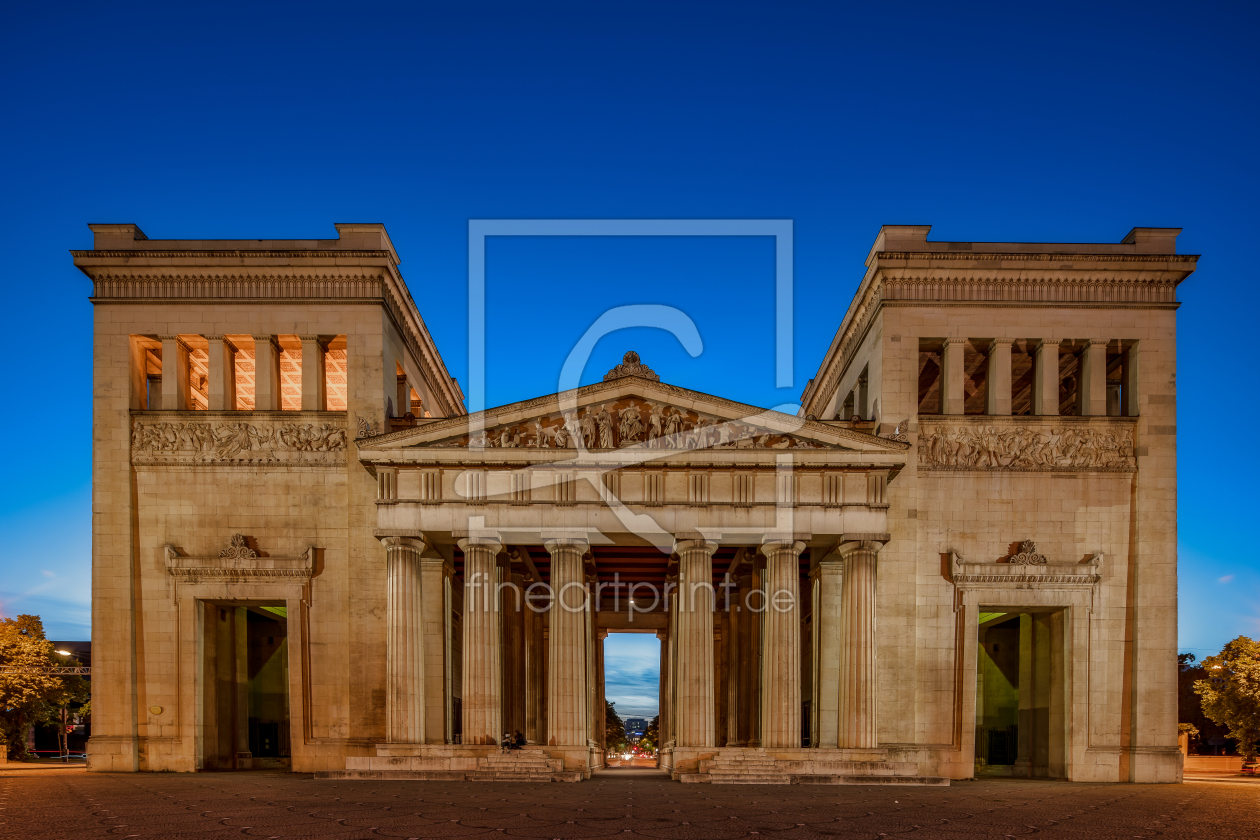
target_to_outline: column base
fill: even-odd
[[[947,786],[950,780],[946,777],[921,775],[918,761],[913,756],[886,749],[762,748],[677,748],[673,750],[672,778],[685,783],[743,784],[882,784]]]
[[[586,748],[572,748],[583,755],[583,768],[568,767],[566,748],[527,747],[520,750],[503,751],[500,747],[481,745],[431,745],[390,743],[376,745],[376,756],[346,757],[346,770],[316,772],[315,777],[322,779],[473,781],[569,782],[590,778],[590,770],[586,763]]]
[[[117,736],[95,735],[90,737],[87,743],[87,771],[92,772],[139,772],[139,755],[138,738],[134,736]]]

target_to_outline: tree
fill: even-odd
[[[640,747],[646,750],[655,750],[658,748],[659,734],[659,715],[652,719],[646,728],[645,732],[639,743]]]
[[[626,746],[625,724],[615,711],[615,703],[606,701],[605,721],[606,725],[606,749],[613,751],[618,751]]]
[[[1191,727],[1195,732],[1191,736],[1191,752],[1195,752],[1204,745],[1222,744],[1228,736],[1228,729],[1210,720],[1204,713],[1201,699],[1194,689],[1195,682],[1201,679],[1207,679],[1209,675],[1200,664],[1196,664],[1196,656],[1191,653],[1178,654],[1178,718],[1179,724]],[[1184,730],[1179,727],[1179,732],[1188,730]]]
[[[1260,736],[1260,644],[1243,635],[1227,644],[1220,654],[1206,657],[1201,664],[1208,677],[1194,682],[1194,691],[1201,696],[1203,713],[1211,720],[1229,729],[1229,736],[1237,740],[1240,751],[1248,762],[1254,761]]]
[[[79,679],[73,681],[47,673],[40,673],[38,669],[56,667],[61,664],[53,659],[53,645],[45,637],[42,621],[37,616],[20,615],[15,618],[0,619],[0,667],[28,669],[20,672],[0,673],[0,737],[17,758],[26,756],[26,734],[31,725],[59,720],[62,707],[86,698],[86,681]]]

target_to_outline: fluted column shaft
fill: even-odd
[[[877,573],[877,557],[881,543],[863,541],[843,544],[840,549],[845,564],[842,586],[840,664],[839,746],[843,748],[873,748],[878,746],[877,735],[876,591]]]
[[[421,556],[424,546],[422,540],[406,537],[385,537],[382,541],[386,547],[386,580],[387,598],[386,621],[386,697],[387,741],[391,743],[425,743],[424,619]]]
[[[715,747],[715,720],[713,619],[714,593],[712,582],[712,556],[718,544],[701,540],[685,540],[675,543],[675,552],[679,557],[679,582],[677,596],[677,639],[675,733],[676,745],[689,747]]]
[[[546,541],[545,546],[551,556],[550,579],[553,597],[549,612],[547,680],[547,739],[550,746],[586,746],[588,733],[587,712],[588,701],[586,681],[586,605],[587,593],[584,582],[582,558],[589,546],[581,539],[556,539]]]
[[[464,603],[462,661],[462,691],[463,744],[498,744],[503,735],[502,710],[501,637],[499,601],[496,593],[498,580],[497,557],[503,546],[497,539],[486,537],[461,539],[458,544],[464,554]]]
[[[806,546],[803,542],[788,540],[764,542],[761,550],[766,559],[766,606],[761,708],[761,743],[764,748],[801,747],[801,676],[799,584],[799,556]]]
[[[838,747],[838,729],[840,682],[839,678],[843,575],[843,562],[839,555],[833,553],[817,562],[812,570],[813,598],[812,622],[814,637],[811,718],[811,746],[829,748]]]

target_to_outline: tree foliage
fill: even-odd
[[[658,748],[659,734],[659,715],[654,717],[647,727],[643,736],[639,742],[639,746],[646,750],[655,750]]]
[[[1194,690],[1201,697],[1203,713],[1211,720],[1229,729],[1229,736],[1237,740],[1240,752],[1250,761],[1255,759],[1260,731],[1260,643],[1243,635],[1227,644],[1221,653],[1204,659],[1201,665],[1207,677],[1194,682]]]
[[[1210,720],[1204,713],[1201,699],[1194,689],[1194,684],[1199,680],[1208,678],[1208,674],[1192,653],[1183,653],[1178,655],[1178,724],[1192,727],[1196,732],[1191,735],[1190,751],[1193,755],[1204,745],[1221,745],[1228,736],[1228,729]]]
[[[626,747],[625,724],[615,711],[615,703],[606,701],[605,723],[606,727],[606,748],[611,751],[619,751]]]
[[[39,672],[35,669],[63,665],[53,657],[53,644],[46,639],[41,619],[37,616],[20,615],[15,618],[0,619],[0,666],[32,669],[23,673],[0,673],[0,737],[16,758],[26,755],[26,732],[32,724],[59,723],[61,707],[86,701],[88,685],[81,677],[62,677]]]

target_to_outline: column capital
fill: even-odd
[[[188,345],[179,335],[159,335],[158,337],[161,342],[171,341],[175,342],[177,347],[181,347],[186,351],[190,351],[191,348]]]
[[[400,548],[408,548],[420,552],[424,551],[426,545],[423,538],[419,537],[394,535],[377,537],[380,541],[387,549]]]
[[[589,549],[589,542],[586,538],[573,535],[558,535],[544,535],[543,546],[550,553],[554,553],[558,550],[569,549],[577,550],[579,554],[585,554]]]
[[[279,346],[278,336],[274,334],[251,334],[251,336],[257,345],[258,342],[269,343],[278,348]]]
[[[503,544],[496,533],[484,533],[471,534],[457,540],[458,547],[467,554],[470,548],[483,548],[491,550],[496,555],[503,550]]]
[[[1002,345],[1009,347],[1015,343],[1016,339],[1002,338],[996,338],[991,340],[989,347],[990,351]]]
[[[675,539],[673,547],[673,553],[680,555],[684,552],[689,551],[703,551],[710,556],[719,548],[718,543],[700,538],[685,538],[681,539]]]
[[[326,337],[318,335],[299,335],[298,337],[301,342],[314,342],[320,344],[321,346],[327,344],[328,340]]]
[[[1096,347],[1104,347],[1110,344],[1110,340],[1106,339],[1089,338],[1082,341],[1081,343],[1091,348]]]
[[[222,342],[234,351],[238,349],[234,343],[224,335],[205,335],[204,337],[210,342]]]
[[[806,547],[806,542],[799,538],[804,535],[777,533],[767,533],[763,537],[759,547],[760,554],[766,555],[768,551],[792,550],[799,555]]]
[[[952,337],[944,339],[943,344],[946,345],[960,345],[965,344],[970,340],[967,338]]]
[[[857,551],[868,551],[878,553],[887,542],[891,540],[891,535],[886,533],[881,534],[871,533],[852,533],[842,535],[842,541],[836,550],[843,558]]]
[[[1052,347],[1057,348],[1063,341],[1062,339],[1054,338],[1044,338],[1035,340],[1035,350],[1039,352],[1044,349]]]

